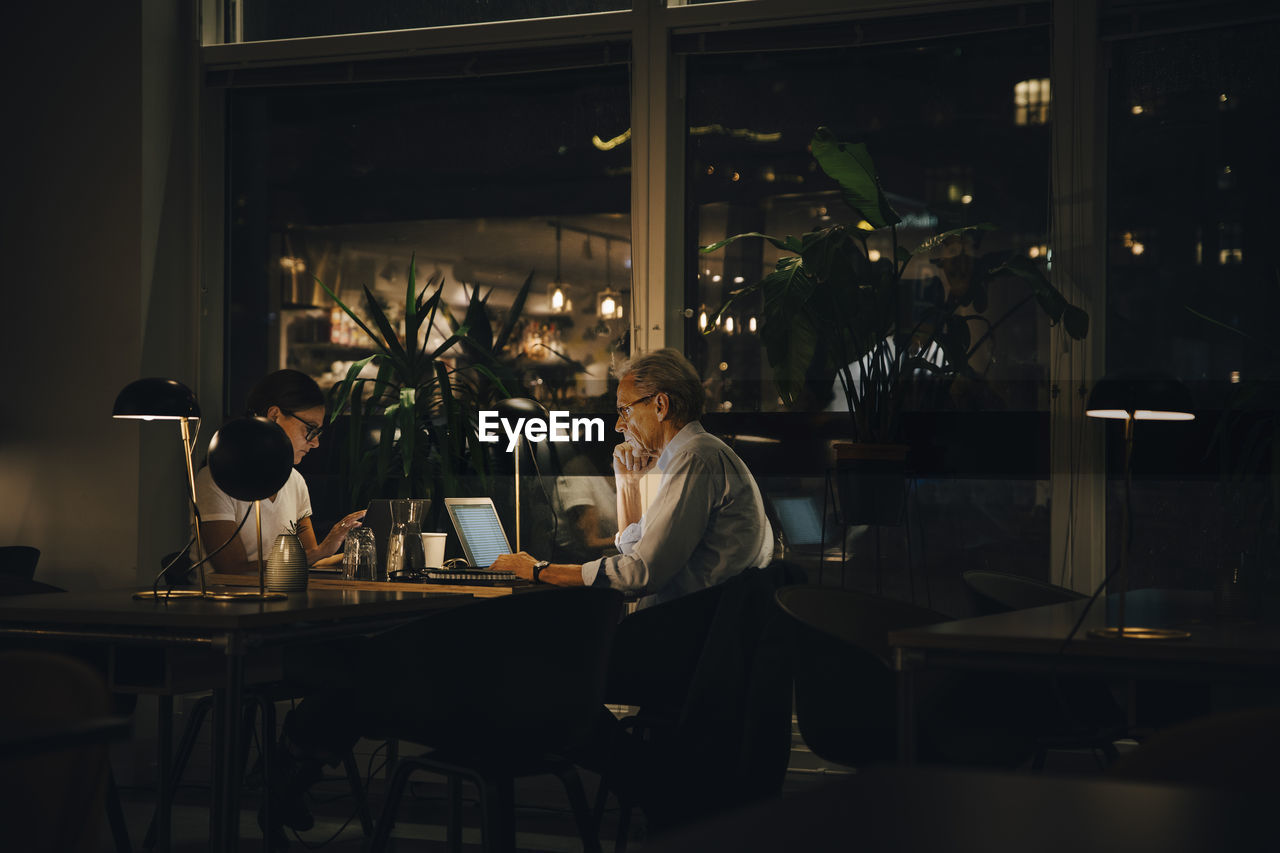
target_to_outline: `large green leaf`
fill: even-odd
[[[363,288],[366,300],[366,308],[382,336],[381,346],[390,357],[406,369],[410,368],[405,350],[400,341],[397,333],[371,291],[366,284]]]
[[[337,395],[330,413],[329,422],[333,423],[347,406],[353,392],[360,383],[368,380],[360,380],[359,375],[367,365],[376,359],[385,358],[380,354],[375,354],[354,362],[348,370],[346,376],[337,387]]]
[[[464,323],[467,328],[466,334],[470,344],[483,351],[492,353],[494,349],[493,333],[486,306],[487,294],[482,297],[478,287],[473,286],[464,319]]]
[[[503,325],[494,344],[494,350],[501,353],[506,347],[523,311],[534,277],[534,273],[532,269],[514,298],[512,306],[508,312]]]
[[[798,255],[801,251],[801,242],[791,235],[780,238],[757,232],[745,232],[727,238],[699,249],[700,254],[708,254],[716,251],[743,238],[758,238],[766,240],[780,250],[788,251]]]
[[[313,280],[320,285],[346,315],[351,318],[366,335],[376,343],[379,343],[379,337],[366,324],[361,317],[341,300],[334,291],[329,288],[323,281],[313,275]]]
[[[942,247],[946,243],[952,239],[976,232],[988,232],[998,230],[998,226],[992,223],[986,222],[968,226],[964,226],[939,233],[921,242],[910,254],[914,256],[924,253],[931,253]]]
[[[1002,264],[993,269],[993,273],[1008,272],[1030,283],[1037,302],[1054,323],[1061,321],[1067,334],[1074,339],[1082,339],[1088,334],[1088,314],[1081,309],[1070,304],[1065,298],[1048,280],[1033,261],[1021,255],[1013,255]]]
[[[405,329],[404,342],[408,360],[411,364],[415,362],[419,349],[417,342],[421,319],[419,311],[419,301],[416,286],[416,256],[411,254],[407,275],[404,325]]]
[[[811,140],[810,149],[815,159],[824,172],[838,183],[845,203],[876,229],[896,225],[902,218],[894,211],[881,187],[874,165],[865,144],[839,142],[828,128],[818,127]]]

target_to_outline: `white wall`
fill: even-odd
[[[127,382],[144,375],[170,375],[188,382],[195,371],[190,317],[189,120],[183,117],[190,94],[181,57],[192,30],[177,20],[171,2],[23,4],[0,35],[6,155],[0,161],[0,318],[0,351],[7,374],[0,412],[0,544],[30,544],[43,551],[36,578],[74,589],[132,585],[151,572],[166,543],[183,534],[178,438],[160,425],[115,421],[109,416],[115,395]]]

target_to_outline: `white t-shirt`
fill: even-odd
[[[258,557],[257,525],[253,516],[253,503],[234,500],[217,486],[206,465],[196,476],[196,495],[202,521],[229,521],[238,524],[248,511],[250,516],[238,533],[246,555],[251,562]],[[261,501],[262,543],[269,550],[277,535],[288,531],[292,523],[312,515],[309,493],[304,477],[294,468],[286,483],[274,497]],[[221,542],[203,542],[206,551],[212,551],[222,544]]]

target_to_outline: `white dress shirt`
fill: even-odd
[[[759,489],[745,464],[730,448],[695,421],[684,426],[668,444],[655,464],[663,474],[658,492],[639,521],[618,532],[614,540],[621,554],[588,562],[581,567],[584,584],[648,592],[638,606],[647,607],[721,582],[746,569],[766,566],[772,558],[774,538]]]

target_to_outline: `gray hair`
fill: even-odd
[[[637,389],[647,394],[665,393],[669,398],[671,419],[681,423],[687,423],[698,419],[704,411],[704,391],[700,376],[692,364],[675,348],[665,348],[637,356],[624,365],[620,375],[632,374]]]

